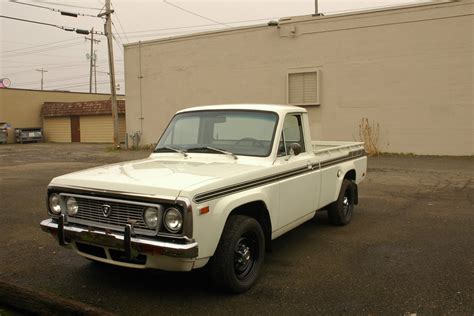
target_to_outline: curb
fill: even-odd
[[[43,291],[37,291],[10,283],[4,281],[0,281],[0,304],[22,311],[34,314],[47,315],[98,315],[111,316],[115,314],[105,310],[82,303],[72,300],[59,297]]]

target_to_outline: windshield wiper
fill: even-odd
[[[153,152],[157,152],[160,151],[164,149],[170,150],[184,155],[184,157],[187,157],[188,155],[187,153],[183,151],[172,147],[166,146],[158,148]]]
[[[212,150],[212,151],[228,155],[232,156],[235,159],[233,160],[237,160],[239,158],[235,154],[229,151],[224,150],[208,146],[203,146],[205,147],[200,147],[192,148],[188,149],[188,152],[194,150]]]

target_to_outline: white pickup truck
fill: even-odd
[[[80,255],[95,261],[134,268],[154,268],[172,271],[187,271],[208,265],[211,280],[220,288],[237,293],[248,290],[256,281],[264,259],[265,250],[271,241],[312,218],[318,210],[327,209],[330,222],[336,225],[344,225],[349,223],[358,200],[357,184],[365,178],[367,161],[362,142],[311,142],[308,115],[304,108],[281,105],[242,104],[237,105],[204,106],[182,110],[175,115],[161,137],[152,154],[146,159],[94,168],[54,178],[48,186],[47,200],[49,218],[41,222],[42,229],[52,234],[62,246],[71,248]]]

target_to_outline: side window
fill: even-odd
[[[290,150],[289,146],[294,143],[298,143],[301,147],[301,152],[305,152],[305,147],[303,135],[302,119],[300,114],[288,114],[285,119],[283,127],[283,130],[278,151],[278,156],[283,156],[289,154]]]

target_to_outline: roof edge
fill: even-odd
[[[185,40],[189,38],[202,37],[210,35],[216,35],[224,33],[245,31],[250,29],[254,29],[270,27],[276,27],[274,26],[270,26],[266,23],[264,24],[258,24],[245,26],[233,27],[222,29],[206,31],[199,32],[182,35],[172,36],[155,39],[124,44],[124,48],[135,47],[141,44],[150,44],[160,42],[165,42],[179,40]]]
[[[324,16],[306,15],[279,18],[278,25],[259,24],[237,27],[192,33],[182,35],[165,37],[161,38],[124,44],[124,48],[130,48],[145,44],[162,43],[182,40],[193,39],[197,37],[203,37],[233,32],[239,32],[254,29],[261,29],[271,27],[276,27],[287,24],[314,21],[316,20],[321,21],[342,18],[346,18],[359,15],[362,15],[400,10],[423,8],[433,6],[456,3],[472,3],[472,0],[432,0],[429,2],[419,3],[415,3],[393,6],[374,9],[359,10],[336,14],[332,14]]]

